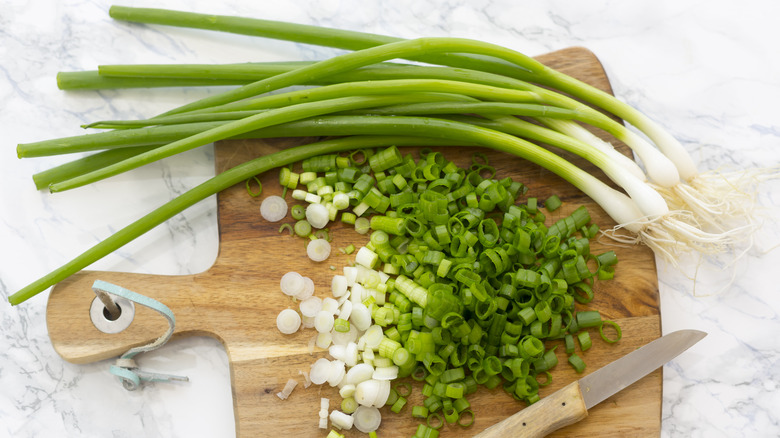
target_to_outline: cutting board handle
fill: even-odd
[[[174,336],[190,333],[197,327],[198,334],[205,334],[203,322],[196,319],[196,311],[188,298],[197,287],[197,276],[163,276],[112,272],[82,271],[55,286],[50,294],[47,311],[47,327],[55,350],[66,360],[73,363],[88,363],[117,357],[131,348],[150,343],[162,335],[168,328],[168,321],[154,310],[137,305],[130,326],[118,333],[104,333],[95,326],[90,315],[90,308],[96,296],[91,287],[96,280],[105,281],[155,299],[169,307],[176,318],[176,328]]]

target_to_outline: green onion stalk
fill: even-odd
[[[672,163],[654,147],[622,125],[589,106],[563,95],[523,81],[494,74],[472,70],[441,67],[407,66],[394,64],[379,68],[363,67],[350,72],[327,76],[326,78],[307,83],[321,85],[322,80],[334,82],[326,85],[339,85],[338,90],[354,92],[353,87],[360,84],[345,84],[345,82],[362,82],[369,81],[373,85],[379,85],[377,81],[404,79],[432,79],[479,84],[502,88],[511,96],[511,90],[522,90],[536,93],[538,101],[579,112],[595,126],[605,130],[628,145],[645,164],[649,178],[659,185],[670,188],[679,183],[679,177]],[[115,74],[138,75],[143,78],[141,71],[148,67],[159,75],[165,74],[165,80],[174,78],[191,79],[193,67],[206,70],[208,66],[196,66],[162,65],[164,66],[110,66],[102,67]],[[615,150],[612,146],[594,137],[586,130],[575,124],[553,119],[545,123],[556,129],[579,138],[603,150]],[[168,123],[176,118],[157,118],[151,120],[98,122],[88,125],[88,127],[118,128],[124,126],[140,126],[155,123]],[[249,103],[242,103],[209,108],[209,112],[244,109],[250,106],[257,108],[257,104],[268,105],[281,101],[279,97],[269,96]],[[240,71],[232,74],[236,77],[244,77],[251,74],[241,72],[246,69],[250,72],[256,72],[258,68],[239,65],[211,66],[214,70]],[[324,96],[317,90],[291,93],[291,98],[297,99],[303,97],[310,99]],[[295,67],[287,65],[283,68],[270,69],[263,64],[263,72],[278,71],[286,72]],[[258,74],[257,79],[268,78],[267,74]],[[76,75],[82,72],[72,73]]]
[[[86,126],[115,129],[107,132],[19,145],[18,156],[29,157],[89,151],[95,154],[37,175],[35,185],[57,191],[78,187],[220,139],[280,136],[405,136],[424,138],[426,142],[479,145],[514,154],[551,170],[593,198],[622,227],[635,234],[616,238],[645,242],[659,254],[673,260],[675,251],[689,249],[710,253],[738,241],[739,234],[732,229],[710,234],[694,225],[699,218],[669,211],[669,193],[676,192],[677,183],[667,184],[661,192],[668,196],[665,202],[635,172],[605,151],[610,148],[584,135],[576,120],[594,125],[624,141],[638,153],[648,149],[637,135],[590,107],[527,81],[556,86],[579,97],[598,97],[597,103],[607,109],[621,107],[613,97],[582,84],[582,96],[575,92],[577,82],[517,52],[484,42],[453,38],[426,38],[406,40],[367,37],[363,33],[326,31],[332,45],[356,51],[317,62],[265,64],[265,76],[237,88],[179,107],[146,121],[105,121]],[[253,32],[259,21],[144,9],[112,7],[112,17],[125,20]],[[167,212],[188,207],[199,194],[219,192],[236,172],[229,171],[226,175],[170,206],[156,210],[152,219],[129,227],[105,246],[122,245],[149,229],[145,226],[170,217]],[[628,195],[613,189],[571,163],[523,138],[547,142],[585,157],[606,172]],[[315,35],[323,28],[276,23],[277,33],[261,35],[290,40],[292,28],[300,30],[295,37],[314,44],[325,41]],[[13,296],[16,304],[65,277],[49,276]],[[97,260],[90,250],[58,272],[74,272]],[[456,68],[405,66],[385,62],[394,59],[407,59],[431,62]],[[263,95],[299,84],[326,84],[313,89]],[[652,183],[674,181],[678,175],[674,166],[666,166],[670,180],[651,173]],[[548,127],[543,130],[516,118],[522,114]],[[279,166],[279,158],[274,156],[251,166]],[[472,110],[483,117],[466,122],[462,112]],[[406,116],[401,114],[436,114],[442,118]],[[94,72],[83,76],[80,86],[86,86]],[[307,154],[324,153],[315,146]]]
[[[342,135],[375,136],[372,142],[388,145],[430,144],[431,140],[436,144],[472,144],[491,148],[520,156],[545,167],[579,188],[598,203],[615,220],[639,235],[647,235],[647,240],[652,245],[658,231],[650,227],[637,225],[643,216],[636,204],[630,197],[610,187],[593,176],[547,150],[511,135],[481,127],[447,120],[415,117],[347,116],[329,116],[307,121],[291,122],[284,125],[284,129],[306,136],[315,135]],[[369,139],[356,137],[341,139],[293,148],[258,158],[225,172],[185,193],[107,238],[60,268],[32,283],[10,297],[11,304],[18,304],[84,268],[133,240],[196,202],[259,173],[311,157],[332,152],[367,147],[371,144]],[[398,135],[415,136],[413,140],[392,137]]]
[[[691,211],[695,222],[702,222],[716,233],[721,232],[727,235],[751,233],[755,193],[751,188],[757,179],[777,178],[780,174],[776,168],[726,174],[715,171],[699,173],[690,155],[674,137],[646,115],[610,94],[548,67],[529,57],[519,54],[514,56],[516,64],[488,51],[481,53],[465,53],[460,49],[448,52],[406,54],[406,59],[456,67],[485,71],[540,84],[565,92],[603,108],[628,122],[648,136],[671,162],[682,181],[670,187],[662,184],[659,188],[674,209]],[[108,14],[114,19],[135,22],[194,28],[285,40],[357,51],[402,42],[402,38],[316,26],[248,18],[201,14],[168,10],[112,6]],[[743,227],[735,223],[749,223]]]
[[[443,142],[422,138],[384,135],[375,137],[360,136],[335,139],[294,147],[254,159],[225,171],[180,195],[111,235],[57,269],[24,287],[9,297],[9,302],[14,305],[20,304],[59,282],[85,268],[120,248],[193,205],[208,197],[254,176],[272,169],[288,165],[313,156],[371,147],[396,145],[403,146],[441,146]]]

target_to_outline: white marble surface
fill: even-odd
[[[34,190],[30,175],[66,158],[17,160],[16,143],[77,134],[81,123],[101,118],[149,117],[207,91],[60,92],[54,81],[57,71],[90,69],[101,63],[180,62],[236,62],[248,60],[311,59],[334,53],[330,50],[248,38],[113,22],[107,15],[108,0],[2,0],[0,18],[0,258],[0,384],[0,436],[170,437],[235,435],[226,356],[216,341],[198,338],[174,341],[143,361],[151,369],[190,375],[187,385],[155,385],[133,393],[126,392],[107,371],[108,363],[75,365],[63,362],[51,347],[44,322],[46,293],[14,308],[4,298],[147,211],[212,175],[211,150],[207,147],[92,186],[54,196]],[[461,36],[499,43],[533,55],[578,44],[593,50],[604,64],[617,95],[657,119],[684,143],[702,169],[729,166],[744,168],[780,163],[780,51],[779,3],[772,1],[559,1],[541,2],[440,0],[285,1],[263,2],[184,0],[144,1],[122,4],[263,17],[411,37],[424,36]],[[762,184],[759,196],[766,218],[757,247],[739,262],[733,279],[715,263],[702,263],[696,290],[688,277],[663,264],[659,270],[664,332],[691,327],[710,332],[704,341],[664,368],[663,437],[780,437],[780,299],[776,278],[780,251],[768,251],[780,241],[776,219],[780,209],[780,183]],[[199,272],[210,266],[218,250],[213,198],[193,208],[92,267],[96,269],[175,274]],[[685,270],[690,273],[697,264],[686,261]]]

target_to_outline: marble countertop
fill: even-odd
[[[5,300],[10,294],[53,269],[149,210],[213,175],[212,150],[208,146],[81,189],[54,195],[34,190],[30,175],[67,160],[63,157],[17,160],[15,146],[19,143],[78,134],[80,124],[98,119],[148,117],[209,92],[177,89],[62,93],[55,87],[57,71],[93,69],[97,64],[176,62],[240,62],[248,60],[316,59],[334,53],[328,49],[172,28],[134,26],[110,20],[107,0],[5,0],[0,18],[0,194],[0,397],[0,436],[27,437],[50,436],[118,437],[155,436],[231,436],[235,433],[226,354],[216,340],[201,338],[178,339],[144,361],[151,369],[190,375],[189,385],[151,385],[142,391],[126,392],[107,371],[108,363],[77,365],[64,362],[51,347],[45,324],[46,292],[14,308]],[[603,63],[617,96],[650,115],[683,142],[701,170],[753,168],[780,164],[780,51],[779,3],[769,0],[747,2],[666,0],[615,2],[605,0],[534,2],[475,0],[398,1],[342,0],[261,2],[186,0],[124,2],[123,4],[259,17],[403,36],[458,36],[494,42],[534,55],[572,46],[590,48]],[[769,180],[758,187],[761,226],[756,237],[756,246],[729,268],[726,260],[684,260],[680,269],[659,262],[663,332],[692,327],[710,333],[707,338],[664,368],[662,437],[767,437],[780,435],[780,294],[773,278],[780,263],[778,216],[780,212],[780,183]],[[91,267],[96,269],[166,274],[188,274],[208,269],[218,249],[214,198],[192,208]],[[689,274],[699,271],[695,286]]]

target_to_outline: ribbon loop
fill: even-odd
[[[163,335],[153,342],[144,346],[132,348],[118,358],[114,365],[110,366],[110,372],[119,378],[125,389],[132,391],[140,388],[144,382],[157,382],[188,381],[189,377],[148,372],[139,369],[134,359],[137,354],[154,350],[164,345],[171,337],[175,328],[175,319],[172,311],[165,305],[151,298],[139,294],[119,286],[97,279],[92,286],[94,290],[124,298],[138,304],[148,307],[164,316],[169,324],[169,328]]]

